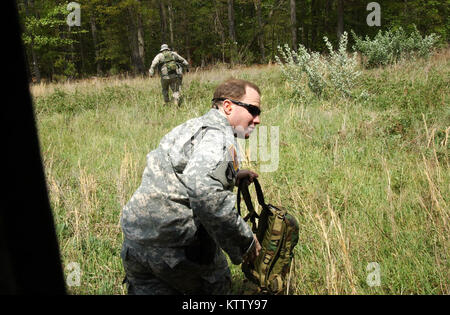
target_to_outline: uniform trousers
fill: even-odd
[[[125,240],[122,247],[121,256],[126,275],[123,283],[127,283],[128,290],[128,294],[133,295],[177,295],[186,294],[205,295],[209,294],[216,295],[223,295],[230,294],[231,286],[231,275],[226,258],[221,249],[217,248],[213,259],[210,263],[206,264],[190,259],[186,256],[186,251],[187,247],[158,247],[137,245],[129,241]]]
[[[181,77],[177,75],[177,76],[165,78],[161,78],[162,93],[163,93],[164,100],[167,104],[170,100],[169,95],[169,86],[172,91],[175,102],[179,105],[181,101],[181,85],[182,79]]]

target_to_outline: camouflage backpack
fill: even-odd
[[[251,220],[253,231],[256,235],[262,247],[261,251],[253,263],[244,262],[242,265],[242,270],[247,278],[256,288],[246,292],[256,294],[282,294],[286,291],[289,279],[291,264],[293,257],[293,250],[298,241],[299,235],[299,226],[297,220],[284,209],[273,206],[264,202],[264,197],[258,180],[254,178],[254,183],[257,195],[258,201],[262,208],[260,215],[254,210],[247,184],[243,183],[238,187],[237,202],[238,213],[241,214],[240,208],[241,194],[244,198],[249,214],[243,219],[246,221]],[[258,223],[254,220],[258,218]]]
[[[177,72],[177,64],[175,59],[173,55],[170,51],[165,51],[163,52],[164,58],[164,65],[166,66],[168,74],[176,74]]]

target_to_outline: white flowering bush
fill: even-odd
[[[354,50],[360,52],[363,57],[363,62],[364,66],[371,68],[379,66],[383,66],[394,63],[402,59],[418,56],[427,58],[431,55],[440,37],[435,34],[433,34],[423,37],[418,30],[414,26],[414,31],[408,34],[400,27],[392,30],[388,30],[384,32],[380,30],[372,40],[367,36],[363,39],[351,31],[355,41]]]
[[[332,44],[329,41],[327,37],[323,37],[330,54],[326,64],[327,66],[330,86],[344,95],[349,97],[351,94],[351,90],[355,85],[358,78],[361,74],[361,72],[357,70],[358,66],[357,55],[356,51],[349,57],[347,53],[348,35],[345,31],[340,39],[338,51],[334,51]]]
[[[306,63],[309,58],[309,54],[305,55],[301,54],[299,55],[286,44],[282,47],[278,46],[278,50],[284,62],[282,62],[278,56],[274,56],[277,62],[281,67],[282,74],[292,87],[294,91],[294,96],[295,96],[302,100],[306,100],[306,95],[304,89],[302,88],[304,71],[304,63]]]
[[[307,80],[308,86],[313,93],[320,97],[325,89],[326,85],[324,78],[325,67],[320,57],[320,54],[312,52],[311,55],[303,45],[299,45],[299,48],[297,52],[289,48],[290,47],[286,44],[282,47],[278,45],[278,50],[280,54],[281,58],[279,56],[275,56],[276,61],[280,65],[282,73],[294,90],[294,95],[302,100],[306,100],[307,95],[306,95],[304,87],[304,81]]]
[[[277,47],[281,57],[275,56],[276,61],[279,65],[284,76],[289,83],[294,89],[294,94],[304,100],[306,96],[304,89],[305,85],[304,81],[307,80],[307,85],[312,93],[318,97],[322,97],[329,94],[330,89],[340,92],[344,96],[351,96],[351,89],[355,86],[357,79],[361,74],[357,69],[358,65],[356,53],[349,57],[347,53],[348,34],[344,33],[340,41],[338,51],[334,51],[332,45],[325,36],[324,38],[330,53],[329,58],[322,58],[318,52],[313,52],[309,53],[305,47],[300,44],[297,53],[286,44],[282,47]]]

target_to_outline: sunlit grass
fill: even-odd
[[[449,294],[449,208],[450,182],[448,140],[450,123],[449,88],[449,49],[428,60],[417,60],[380,69],[364,70],[354,95],[366,90],[368,97],[344,100],[337,95],[321,101],[310,96],[309,102],[298,102],[293,96],[292,88],[284,82],[277,66],[269,66],[189,72],[184,79],[185,104],[181,107],[164,107],[158,78],[99,78],[76,82],[32,86],[42,151],[63,263],[78,262],[82,269],[81,286],[69,288],[73,294],[124,294],[123,267],[119,256],[122,238],[119,222],[121,210],[140,183],[147,153],[156,147],[165,134],[188,119],[204,114],[209,108],[214,89],[222,80],[232,76],[253,81],[260,86],[263,96],[262,126],[279,126],[280,141],[278,170],[270,173],[259,172],[262,162],[251,162],[244,165],[260,173],[260,180],[269,202],[289,209],[300,221],[300,241],[295,250],[295,267],[291,282],[291,294]],[[378,262],[381,273],[381,287],[369,287],[366,281],[369,271],[365,270],[370,262]],[[243,277],[239,266],[231,266],[235,293],[240,293]]]

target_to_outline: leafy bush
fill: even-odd
[[[329,42],[327,37],[323,37],[330,54],[327,64],[329,75],[330,85],[336,90],[347,96],[351,96],[351,90],[354,86],[357,79],[361,74],[361,72],[357,71],[358,64],[356,51],[350,58],[347,53],[348,35],[345,31],[341,37],[338,50],[334,51],[331,43]]]
[[[320,58],[320,54],[316,52],[308,53],[307,49],[302,45],[299,45],[298,52],[291,49],[286,43],[283,47],[277,47],[284,62],[277,56],[275,56],[276,62],[280,65],[283,75],[292,86],[294,90],[294,95],[298,97],[302,100],[306,100],[306,94],[304,88],[304,82],[305,75],[308,80],[308,86],[310,89],[316,96],[321,97],[327,85],[325,78],[326,67],[324,63]]]
[[[385,31],[384,33],[380,30],[372,41],[367,35],[364,40],[352,31],[355,42],[353,49],[361,53],[363,57],[363,63],[366,67],[370,68],[379,66],[383,66],[394,63],[401,59],[417,56],[422,57],[429,57],[440,37],[435,34],[433,34],[423,37],[415,26],[413,31],[408,35],[400,26],[399,28]]]
[[[310,56],[307,52],[303,53],[300,49],[298,55],[293,49],[292,51],[286,43],[283,47],[278,46],[278,50],[280,53],[284,61],[284,64],[277,55],[275,58],[280,67],[284,77],[292,86],[294,90],[294,96],[295,96],[302,100],[306,99],[306,95],[302,85],[303,85],[303,78],[305,69],[305,65],[309,62]]]
[[[64,80],[64,81],[68,78],[74,78],[77,76],[77,72],[75,64],[62,56],[60,56],[54,63],[54,68],[57,74],[52,78],[57,80],[56,81]]]
[[[295,93],[300,99],[304,100],[306,96],[304,89],[304,79],[307,79],[309,88],[317,97],[321,97],[329,92],[329,89],[340,92],[344,96],[351,96],[351,90],[354,86],[360,74],[356,69],[358,65],[355,53],[351,58],[347,54],[348,33],[344,33],[340,41],[338,51],[334,51],[332,45],[325,36],[324,38],[325,42],[330,52],[329,58],[322,58],[318,52],[313,52],[309,53],[305,47],[300,44],[297,52],[291,50],[287,44],[282,47],[277,47],[281,57],[275,56],[276,61],[279,65],[284,76],[294,89]]]

